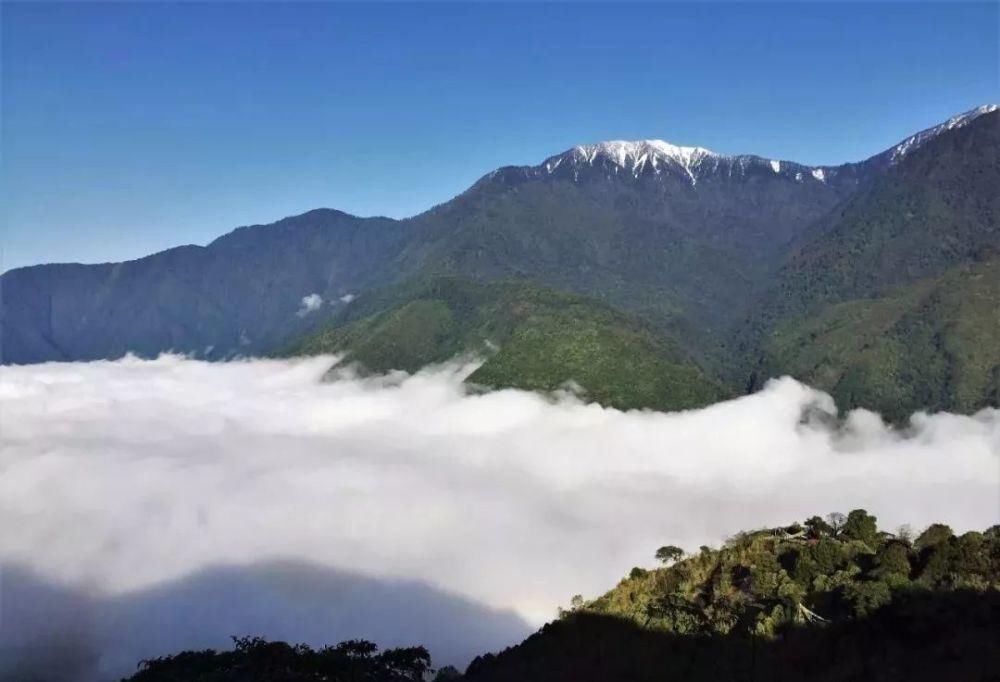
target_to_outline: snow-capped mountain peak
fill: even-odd
[[[660,160],[671,160],[688,167],[694,162],[706,156],[718,156],[709,150],[699,147],[677,146],[662,140],[648,140],[631,141],[615,140],[574,147],[570,153],[585,159],[590,163],[599,156],[604,156],[613,160],[619,165],[624,167],[630,163],[637,164],[647,162],[651,164]]]
[[[898,144],[864,161],[837,165],[808,166],[792,162],[749,155],[722,155],[702,147],[676,145],[660,139],[628,140],[613,140],[575,146],[536,165],[512,170],[515,175],[531,177],[553,176],[577,182],[592,177],[631,179],[685,180],[693,189],[700,181],[712,178],[736,178],[763,172],[785,180],[825,185],[835,188],[850,188],[879,168],[897,163],[905,156],[940,134],[966,125],[984,115],[998,111],[1000,106],[991,103],[955,116],[938,125],[912,135]],[[490,178],[503,173],[503,168],[491,173]]]
[[[705,148],[678,146],[665,141],[652,139],[633,141],[615,140],[577,146],[560,155],[551,158],[542,165],[550,175],[565,163],[576,167],[608,164],[615,168],[615,172],[623,171],[637,176],[641,173],[651,171],[658,174],[664,169],[671,166],[678,167],[686,173],[694,185],[697,181],[695,170],[699,163],[708,158],[716,158],[720,156]]]
[[[981,106],[953,117],[938,125],[915,134],[890,149],[890,161],[894,163],[913,150],[945,131],[964,126],[985,114],[991,113],[1000,109],[1000,105],[994,104]]]

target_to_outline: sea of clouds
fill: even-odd
[[[369,637],[384,645],[426,643],[438,664],[465,664],[473,655],[517,642],[578,594],[597,596],[635,565],[651,566],[656,547],[716,545],[736,531],[862,507],[877,515],[883,528],[943,521],[962,531],[1000,522],[1000,410],[985,410],[974,416],[916,414],[906,430],[890,430],[873,414],[859,410],[838,422],[831,398],[789,378],[773,381],[760,393],[686,413],[623,412],[514,390],[470,396],[460,383],[473,366],[445,365],[416,374],[321,381],[333,358],[210,363],[165,355],[158,359],[0,367],[0,678],[34,674],[43,679],[104,680],[128,674],[139,659],[190,647],[227,647],[229,635],[260,634],[319,645],[353,637]]]

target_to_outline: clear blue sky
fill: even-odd
[[[580,143],[617,138],[663,138],[671,142],[817,164],[861,159],[955,113],[999,99],[998,4],[800,3],[765,4],[311,4],[2,4],[2,167],[4,268],[50,261],[98,262],[136,257],[177,244],[204,242],[239,225],[266,222],[323,205],[362,215],[408,216],[450,198],[496,166],[531,163]]]

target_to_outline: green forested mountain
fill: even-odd
[[[513,387],[551,392],[572,382],[582,388],[586,397],[621,409],[644,408],[671,410],[706,405],[728,395],[719,384],[709,378],[669,340],[657,334],[633,316],[616,311],[605,304],[581,296],[559,293],[524,281],[503,281],[484,284],[456,278],[438,278],[379,290],[352,303],[325,328],[307,336],[284,351],[288,354],[345,353],[343,363],[356,363],[376,373],[396,369],[412,371],[462,355],[487,358],[467,380],[471,384],[492,388]]]
[[[498,653],[483,653],[462,674],[448,667],[438,672],[436,680],[552,682],[630,681],[723,681],[844,682],[862,680],[885,682],[995,682],[1000,665],[996,636],[1000,628],[1000,527],[957,535],[947,526],[935,523],[914,537],[903,528],[895,534],[879,531],[875,518],[861,509],[844,516],[815,517],[789,526],[740,533],[717,549],[705,547],[685,558],[680,548],[663,547],[655,555],[669,565],[656,569],[634,568],[617,586],[593,600],[574,598],[572,608],[523,642]],[[350,642],[320,650],[249,638],[238,640],[232,652],[188,651],[143,663],[131,682],[226,682],[240,680],[366,680],[374,682],[418,681],[431,665],[426,651],[419,647],[381,652],[366,642]]]
[[[878,531],[875,518],[858,509],[846,517],[812,518],[801,524],[738,534],[719,549],[706,548],[667,567],[654,570],[635,569],[612,590],[592,601],[577,600],[573,609],[522,643],[501,653],[484,655],[471,663],[464,678],[471,681],[518,680],[530,681],[653,680],[995,680],[1000,658],[994,639],[1000,624],[1000,527],[955,536],[949,527],[934,524],[915,538]]]
[[[893,290],[883,296],[828,305],[812,315],[782,320],[767,337],[761,377],[785,372],[832,394],[840,407],[862,406],[876,410],[893,419],[901,419],[918,409],[972,412],[984,406],[1000,406],[1000,257],[981,263],[954,267],[941,276],[921,280]]]

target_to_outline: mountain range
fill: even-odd
[[[324,208],[266,225],[241,227],[205,246],[183,246],[125,263],[40,265],[8,271],[0,279],[0,358],[5,363],[99,359],[172,350],[210,359],[289,352],[336,352],[371,369],[409,369],[469,352],[489,356],[473,383],[549,390],[573,381],[588,397],[614,406],[671,409],[694,406],[757,388],[770,376],[790,373],[834,393],[842,407],[865,406],[899,419],[917,408],[973,411],[997,403],[1000,386],[1000,288],[1000,112],[993,104],[968,111],[858,163],[819,167],[754,156],[728,156],[656,140],[607,142],[571,148],[534,166],[497,168],[450,201],[406,220],[357,217]],[[655,367],[665,381],[628,393],[635,381],[611,379],[619,367],[626,376]]]

